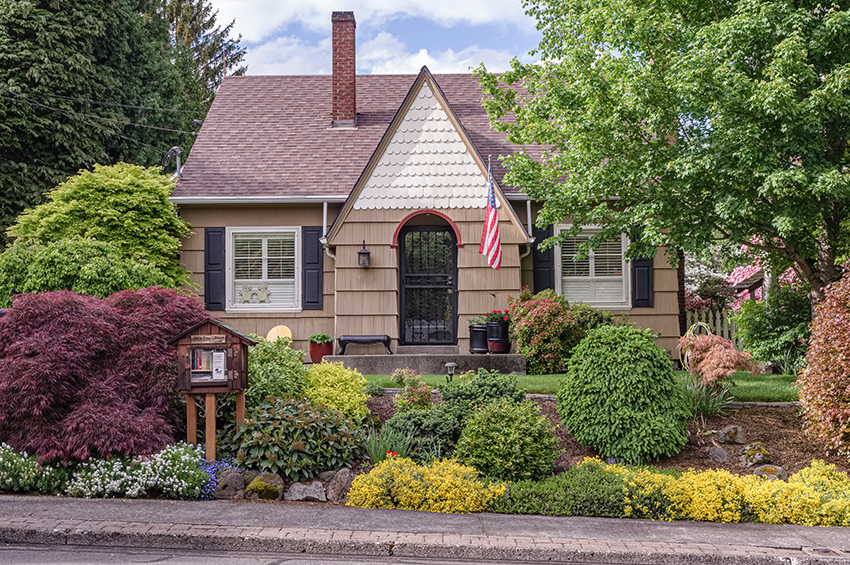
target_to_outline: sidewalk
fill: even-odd
[[[56,497],[0,495],[0,542],[26,544],[86,545],[178,549],[230,550],[369,556],[400,556],[437,558],[635,564],[747,564],[850,565],[850,528],[817,528],[755,524],[723,524],[566,517],[516,516],[493,514],[449,515],[392,510],[369,510],[322,505],[216,501],[202,502],[116,499],[98,500]]]

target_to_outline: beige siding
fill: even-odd
[[[677,357],[676,346],[679,335],[678,315],[679,311],[678,298],[678,284],[676,270],[669,265],[667,251],[661,248],[653,260],[653,287],[654,291],[652,308],[632,308],[626,311],[617,311],[616,314],[642,328],[648,328],[659,334],[657,344],[667,350],[670,357]],[[533,289],[533,256],[530,254],[522,260],[521,284]],[[519,216],[525,219],[525,212],[524,203],[516,202],[514,206]],[[534,219],[541,206],[534,204],[532,209]],[[569,223],[571,218],[565,218],[562,223]]]
[[[204,227],[246,227],[321,226],[323,217],[322,204],[309,205],[216,206],[185,205],[180,208],[180,215],[193,226],[193,234],[182,242],[181,253],[181,265],[192,273],[191,278],[198,287],[197,291],[202,301],[204,296]],[[323,310],[306,310],[299,312],[252,313],[215,311],[210,314],[238,330],[265,336],[271,328],[277,325],[286,325],[293,331],[294,347],[308,351],[307,337],[314,333],[334,334],[333,314],[334,298],[334,261],[325,254],[323,265]],[[328,221],[332,221],[340,208],[339,204],[329,206]]]

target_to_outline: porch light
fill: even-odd
[[[370,251],[366,249],[365,240],[363,242],[363,248],[357,252],[358,254],[358,265],[361,267],[370,267]]]
[[[453,362],[445,363],[445,367],[447,372],[446,380],[447,384],[452,381],[454,375],[457,367],[457,364]]]

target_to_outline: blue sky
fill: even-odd
[[[218,23],[225,24],[235,19],[234,35],[242,34],[242,44],[247,46],[248,75],[301,74],[329,74],[331,69],[331,12],[336,11],[354,11],[357,22],[357,72],[364,74],[416,73],[425,64],[434,73],[466,72],[483,61],[490,71],[506,70],[512,57],[529,60],[527,53],[537,45],[540,35],[534,28],[534,21],[525,15],[519,0],[347,0],[211,0],[211,4],[219,10]]]

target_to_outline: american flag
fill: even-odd
[[[486,256],[488,260],[488,265],[497,270],[500,269],[502,257],[498,221],[498,214],[496,205],[494,184],[489,161],[488,162],[488,191],[485,220],[480,244],[479,253]]]

